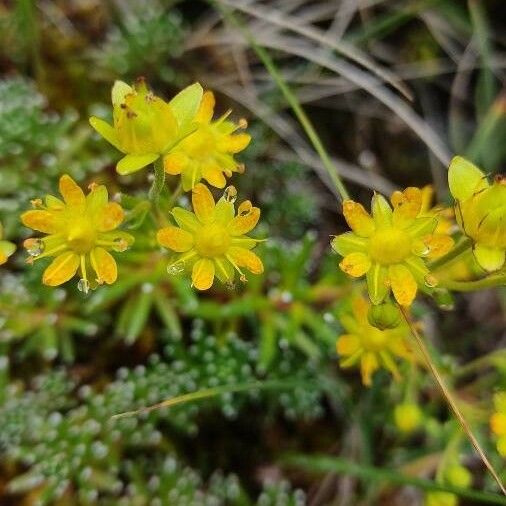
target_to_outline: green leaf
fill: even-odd
[[[497,504],[506,505],[506,497],[496,494],[446,485],[432,481],[404,474],[395,469],[379,468],[358,463],[337,457],[330,457],[323,455],[287,455],[282,460],[287,466],[305,469],[313,473],[340,473],[346,475],[355,476],[368,482],[372,480],[380,482],[384,484],[394,484],[402,486],[408,485],[416,487],[426,491],[437,491],[448,492],[466,498],[489,504]]]

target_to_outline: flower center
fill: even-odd
[[[409,236],[401,231],[393,228],[388,228],[386,229],[380,230],[371,237],[369,247],[369,251],[371,258],[381,264],[393,264],[401,262],[411,254],[411,242]]]
[[[94,247],[96,240],[96,233],[87,219],[78,219],[70,224],[68,228],[67,239],[68,246],[75,252],[79,254],[87,253]]]
[[[387,343],[388,337],[388,333],[371,326],[366,326],[368,327],[364,327],[361,334],[363,347],[368,351],[380,351],[385,349]]]
[[[217,257],[225,254],[229,247],[230,247],[231,241],[230,237],[226,229],[222,226],[216,224],[212,224],[204,227],[197,238],[195,246],[200,256],[205,257]]]
[[[198,130],[183,141],[184,148],[190,153],[192,157],[201,160],[206,159],[210,153],[214,152],[216,148],[216,141],[212,131],[204,126],[200,126]]]

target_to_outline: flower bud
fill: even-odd
[[[456,464],[448,467],[445,474],[446,479],[448,483],[456,487],[463,488],[469,488],[472,481],[472,477],[470,472],[464,467],[458,464]]]
[[[398,327],[401,321],[401,315],[397,306],[388,302],[376,305],[371,305],[368,312],[368,320],[371,325],[381,330],[390,329]]]
[[[418,406],[413,403],[404,403],[396,406],[394,412],[394,418],[395,424],[400,431],[407,434],[413,432],[420,426],[423,416],[423,414]]]

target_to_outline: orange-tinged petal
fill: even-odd
[[[192,234],[180,228],[172,226],[168,226],[159,230],[157,234],[157,239],[160,245],[161,245],[176,252],[187,252],[192,248],[194,241]]]
[[[115,282],[117,278],[117,265],[115,260],[110,253],[103,248],[97,247],[91,251],[90,256],[91,264],[97,275],[97,280],[100,284],[104,283],[111,284]]]
[[[194,212],[197,217],[201,223],[205,223],[212,220],[214,211],[215,205],[214,199],[209,189],[203,184],[199,183],[193,188],[192,193],[192,201]]]
[[[246,148],[249,144],[251,140],[251,135],[244,133],[237,134],[228,136],[224,139],[218,144],[218,148],[225,152],[232,153],[238,153]]]
[[[116,229],[122,222],[124,218],[124,212],[122,208],[118,203],[114,202],[108,202],[104,208],[97,224],[99,231],[104,232],[110,231]]]
[[[59,188],[60,192],[63,197],[66,204],[72,206],[84,206],[85,202],[85,196],[81,188],[77,184],[71,177],[67,175],[63,175],[60,179],[59,184]]]
[[[55,233],[58,231],[59,219],[58,215],[54,212],[42,210],[32,210],[24,212],[21,216],[21,220],[24,225],[34,230],[49,234]]]
[[[372,218],[362,205],[351,200],[346,200],[343,204],[343,213],[347,223],[356,234],[361,237],[370,237],[375,230],[375,225]]]
[[[244,201],[239,207],[238,214],[231,222],[229,226],[229,233],[233,236],[238,236],[246,234],[255,228],[259,220],[261,214],[260,209],[256,207],[252,207],[250,201]]]
[[[212,286],[214,278],[215,272],[215,265],[213,261],[207,258],[203,258],[196,261],[194,265],[192,271],[192,282],[195,287],[199,290],[207,290]]]
[[[379,367],[377,356],[373,353],[368,352],[364,354],[361,360],[361,369],[362,381],[365,386],[370,386],[372,382],[372,375]]]
[[[219,166],[214,163],[210,163],[212,164],[207,164],[202,167],[202,176],[208,183],[217,188],[224,188],[226,184],[226,179],[223,173],[223,171]]]
[[[360,277],[367,273],[371,266],[371,261],[369,257],[365,254],[360,252],[354,252],[346,255],[339,265],[342,270],[349,275],[353,277]]]
[[[76,254],[72,252],[65,252],[54,259],[52,263],[45,269],[43,276],[43,284],[50,286],[57,286],[63,284],[74,276],[80,264],[80,257]]]
[[[429,249],[428,258],[437,258],[444,255],[449,252],[452,248],[454,244],[454,240],[450,236],[443,234],[434,234],[426,237],[423,241]]]
[[[392,194],[391,201],[394,208],[393,215],[393,221],[394,225],[401,225],[414,219],[419,215],[422,205],[422,192],[419,188],[413,187],[409,187],[402,191],[397,191]]]
[[[360,339],[356,335],[350,334],[342,334],[338,339],[336,343],[336,350],[339,355],[344,356],[350,356],[357,352],[360,348]]]
[[[398,303],[404,306],[409,306],[413,301],[417,292],[417,284],[413,276],[407,267],[401,264],[394,264],[389,267],[388,274],[391,286],[394,296]]]
[[[212,119],[214,111],[215,103],[215,99],[214,95],[212,91],[206,91],[203,95],[196,117],[196,121],[203,123],[209,123]]]
[[[235,246],[231,246],[227,252],[227,257],[231,259],[238,267],[244,267],[254,274],[259,274],[263,273],[264,269],[263,264],[261,260],[256,254],[251,251],[244,248],[239,247]]]
[[[181,174],[186,167],[188,163],[188,157],[184,153],[180,152],[176,152],[166,155],[163,160],[165,172],[171,175],[177,175]]]

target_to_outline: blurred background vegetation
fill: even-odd
[[[40,286],[41,266],[26,267],[21,249],[0,272],[0,505],[182,505],[418,505],[427,500],[426,492],[464,484],[438,473],[445,458],[467,466],[474,489],[495,488],[463,437],[429,376],[403,366],[403,383],[379,373],[371,389],[362,387],[358,373],[338,368],[334,342],[342,330],[339,318],[357,289],[337,270],[338,259],[329,252],[329,236],[346,230],[330,180],[271,76],[252,49],[244,28],[267,50],[309,116],[353,197],[366,203],[374,189],[388,194],[400,186],[433,184],[439,201],[449,203],[445,170],[453,153],[462,154],[492,173],[502,170],[506,158],[505,5],[503,0],[346,0],[192,1],[136,0],[0,1],[0,215],[6,238],[19,244],[29,233],[19,224],[19,214],[33,198],[54,190],[63,171],[83,184],[98,181],[131,196],[129,227],[136,234],[136,198],[147,191],[146,171],[123,179],[115,174],[116,152],[93,133],[86,120],[90,114],[107,115],[111,83],[144,75],[157,94],[168,97],[195,80],[217,93],[219,108],[247,118],[253,141],[242,157],[248,171],[232,179],[240,194],[262,208],[261,234],[270,238],[260,251],[266,265],[265,274],[231,290],[220,286],[203,295],[194,293],[187,278],[167,275],[165,254],[154,247],[155,237],[144,238],[121,259],[119,281],[86,297],[72,284],[56,289]],[[457,297],[450,312],[421,299],[414,309],[441,367],[455,379],[453,387],[494,463],[506,478],[506,469],[486,428],[494,391],[506,388],[504,293],[491,290]],[[226,394],[133,417],[111,420],[112,415],[196,390],[263,380],[281,387]],[[422,426],[406,434],[395,422],[394,408],[409,399],[422,410]],[[499,497],[462,492],[461,505],[504,504]],[[413,488],[412,477],[427,480]]]

